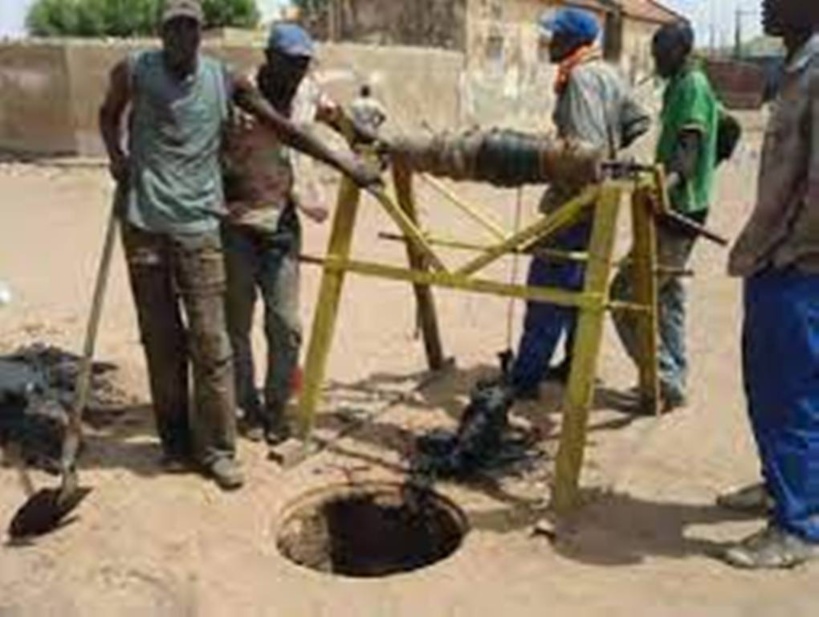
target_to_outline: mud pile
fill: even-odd
[[[79,356],[45,344],[38,343],[18,349],[12,354],[0,356],[0,447],[16,446],[27,464],[53,473],[57,471],[62,441],[67,422],[67,411],[74,402],[76,381],[80,364]],[[95,363],[92,370],[91,389],[87,411],[107,411],[121,406],[124,397],[112,381],[117,366],[104,363]]]

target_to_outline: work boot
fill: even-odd
[[[163,453],[163,454],[160,460],[160,465],[164,473],[174,475],[187,473],[191,471],[192,467],[190,459],[175,453]]]
[[[264,427],[264,438],[269,446],[274,447],[288,440],[292,435],[286,411],[286,405],[279,404],[275,404],[268,407],[265,412]]]
[[[678,409],[685,408],[688,404],[688,400],[685,393],[674,387],[660,384],[660,413],[663,415],[670,413]],[[653,415],[653,405],[650,404],[650,400],[643,397],[639,386],[635,386],[626,392],[625,396],[626,400],[622,406],[623,411],[637,415]]]
[[[736,568],[755,570],[764,569],[790,569],[806,563],[819,557],[819,544],[813,544],[772,524],[761,531],[732,546],[728,547],[720,556],[723,561]]]
[[[227,491],[237,490],[244,485],[244,475],[238,463],[235,459],[227,457],[220,457],[207,466],[207,475],[212,478],[221,489]]]
[[[519,388],[514,390],[514,400],[522,402],[536,402],[540,400],[541,393],[539,385],[534,387],[526,388]]]
[[[265,431],[263,423],[257,418],[247,416],[239,420],[238,425],[239,434],[249,441],[257,443],[262,442],[265,438]]]
[[[718,496],[716,502],[717,506],[732,511],[755,516],[767,516],[773,509],[775,505],[774,501],[763,482],[757,484],[751,485],[730,493]]]
[[[685,392],[673,387],[661,385],[660,389],[661,395],[661,413],[665,414],[687,407],[688,403],[688,399]]]
[[[163,451],[160,461],[160,465],[164,473],[171,474],[181,474],[190,472],[194,468],[193,459],[190,448],[187,445],[175,444],[171,446],[167,445],[163,445]]]
[[[278,446],[288,440],[292,436],[292,432],[288,422],[283,418],[264,429],[264,438],[268,445],[272,447]]]
[[[557,383],[565,385],[568,383],[571,373],[571,360],[568,357],[559,364],[554,366],[550,366],[545,375],[544,381]]]

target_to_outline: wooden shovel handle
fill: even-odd
[[[76,487],[76,461],[82,437],[82,414],[87,404],[90,391],[94,354],[115,243],[120,208],[127,192],[121,183],[116,189],[113,203],[108,218],[103,247],[96,278],[92,302],[86,329],[83,353],[75,386],[75,398],[68,415],[68,424],[62,447],[62,456],[61,465],[63,493],[73,491]]]

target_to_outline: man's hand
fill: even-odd
[[[298,208],[307,217],[314,222],[320,224],[325,222],[329,216],[329,211],[326,207],[320,206],[308,206],[301,203]]]
[[[379,169],[375,166],[366,162],[359,158],[351,155],[340,155],[341,170],[361,188],[365,189],[382,187],[383,183]]]
[[[117,183],[123,184],[128,182],[130,178],[130,162],[128,157],[122,153],[111,154],[109,166],[109,170],[112,177]]]

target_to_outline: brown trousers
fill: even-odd
[[[233,361],[225,320],[225,293],[226,281],[222,247],[218,231],[201,234],[177,235],[150,233],[125,223],[123,227],[123,240],[142,341],[145,351],[157,428],[165,454],[177,457],[193,457],[206,466],[221,458],[235,456],[236,427]],[[193,369],[194,406],[189,402],[189,363]]]

